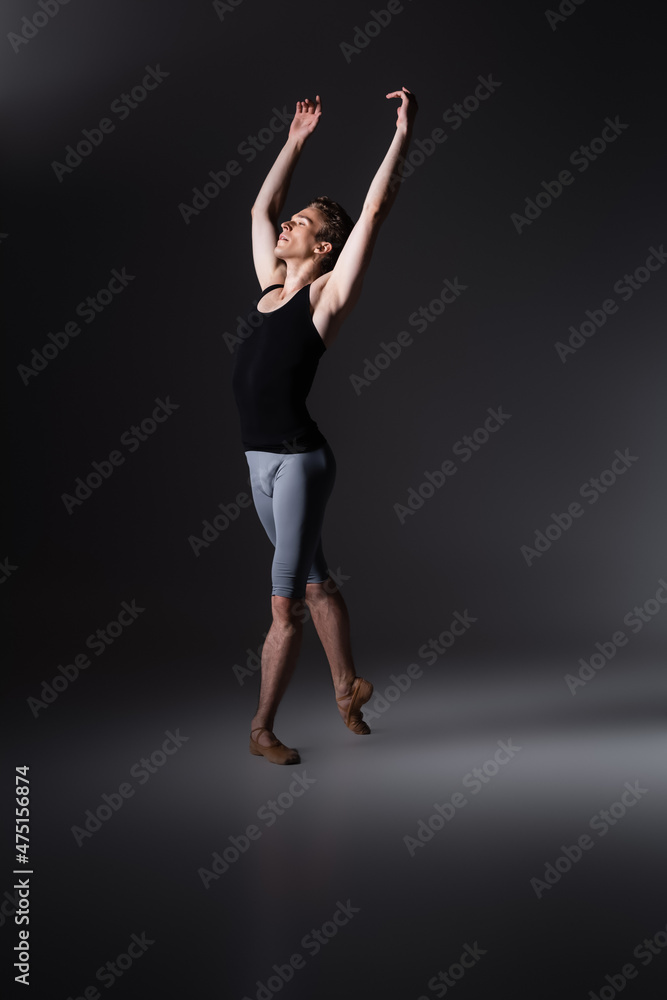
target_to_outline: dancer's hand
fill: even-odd
[[[411,128],[418,109],[418,105],[415,95],[403,86],[401,90],[386,94],[386,98],[401,98],[401,104],[397,111],[397,128]]]
[[[290,126],[289,136],[298,139],[305,139],[313,132],[317,125],[322,113],[320,96],[316,94],[316,99],[315,103],[309,99],[302,101],[297,101],[295,114]]]

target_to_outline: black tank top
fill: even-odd
[[[320,359],[326,348],[312,320],[310,312],[309,285],[305,285],[283,305],[269,313],[260,313],[263,322],[241,343],[236,353],[232,384],[240,419],[244,450],[259,450],[282,454],[312,451],[325,444],[326,440],[309,414],[306,403]],[[272,289],[285,286],[276,283],[263,290],[260,298]]]

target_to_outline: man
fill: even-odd
[[[254,266],[263,292],[256,308],[266,318],[240,346],[236,355],[233,382],[256,511],[275,548],[272,570],[272,623],[262,650],[259,705],[251,724],[250,752],[278,764],[299,763],[298,752],[283,745],[273,734],[274,716],[293,672],[301,646],[303,621],[300,613],[304,597],[330,665],[338,707],[346,726],[359,735],[371,733],[360,712],[374,690],[368,681],[356,675],[351,652],[349,618],[343,598],[328,573],[320,536],[325,507],[335,479],[335,461],[331,448],[308,413],[305,403],[321,356],[331,346],[343,322],[357,302],[379,229],[396,197],[400,182],[402,157],[407,153],[417,105],[414,95],[404,87],[385,96],[400,99],[395,135],[366,195],[359,220],[355,224],[338,204],[322,196],[279,225],[281,230],[276,240],[277,227],[294,169],[306,141],[317,126],[322,113],[320,97],[298,102],[285,144],[269,172],[252,207],[252,238]]]

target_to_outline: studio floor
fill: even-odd
[[[221,703],[194,684],[189,696],[102,698],[94,711],[80,678],[81,715],[74,688],[33,725],[31,744],[34,947],[40,980],[52,998],[94,998],[113,986],[118,996],[212,996],[241,1000],[391,997],[471,997],[610,998],[626,989],[627,998],[657,999],[664,976],[667,915],[661,886],[664,872],[666,754],[664,681],[656,663],[610,666],[574,695],[563,681],[569,667],[556,663],[452,661],[446,669],[428,668],[407,686],[404,662],[365,664],[378,694],[368,704],[372,735],[356,737],[341,724],[326,673],[309,667],[307,652],[281,706],[275,732],[301,754],[301,764],[281,767],[248,754],[247,730],[257,688],[255,678]],[[13,936],[13,922],[5,918],[3,936]]]

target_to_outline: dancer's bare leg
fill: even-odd
[[[330,576],[324,583],[309,583],[306,587],[306,602],[329,662],[337,700],[341,699],[339,710],[344,720],[350,701],[352,683],[356,676],[351,647],[349,615],[343,597]]]
[[[302,600],[272,595],[272,608],[273,620],[262,649],[261,664],[261,682],[258,708],[251,723],[251,731],[263,726],[270,731],[261,733],[257,742],[265,746],[269,746],[277,709],[293,673],[301,647],[303,630]]]

